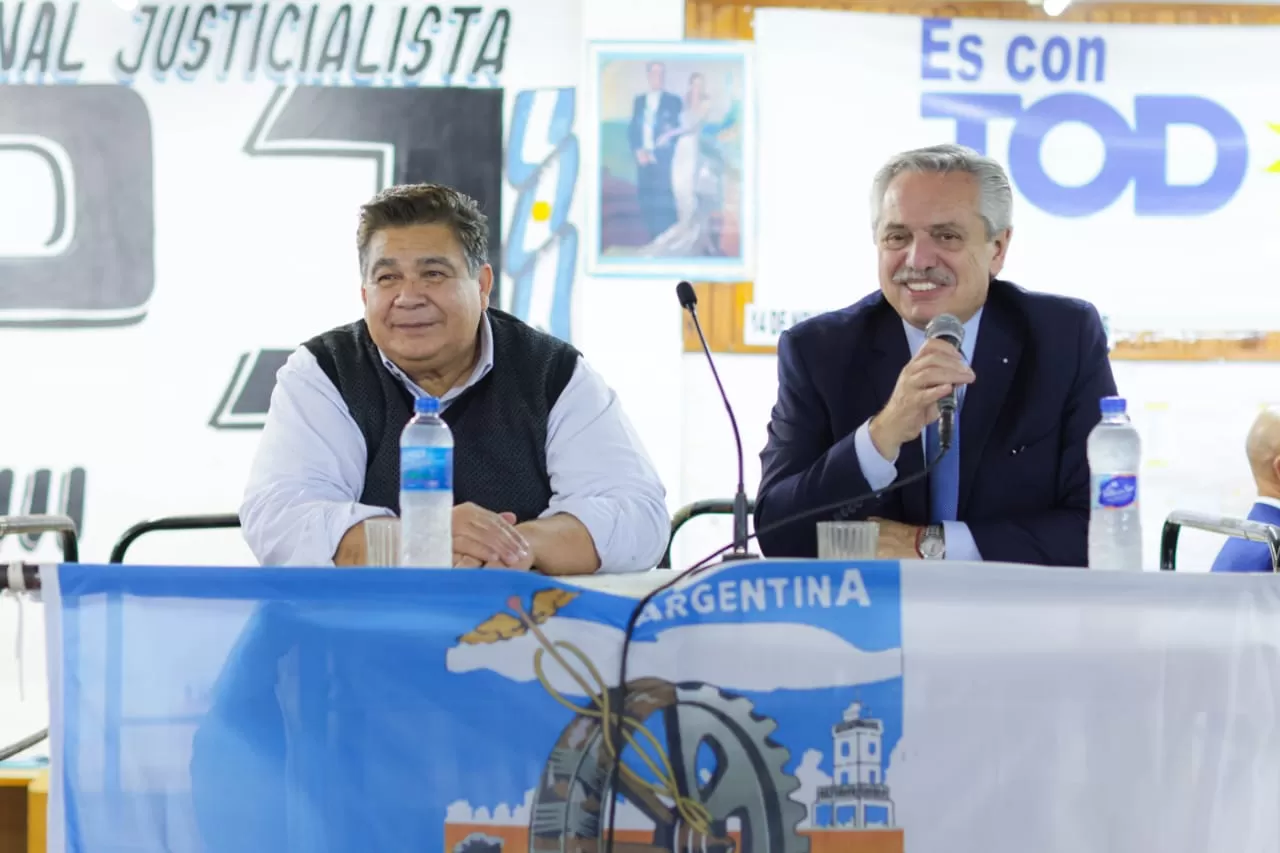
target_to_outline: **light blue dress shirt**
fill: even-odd
[[[890,485],[897,478],[896,457],[887,461],[876,448],[870,436],[869,419],[855,432],[855,450],[861,470],[871,489],[878,490]],[[967,524],[957,521],[944,521],[943,525],[946,548],[945,558],[949,560],[980,561],[981,556]],[[979,308],[973,317],[963,325],[965,332],[961,351],[966,362],[971,364],[983,309]],[[902,324],[908,341],[911,357],[915,356],[926,341],[925,332],[910,325],[904,320]],[[962,401],[966,386],[961,386],[958,396]],[[925,438],[923,432],[921,436],[922,448]],[[963,454],[963,437],[961,437],[961,451]]]
[[[278,373],[269,409],[240,510],[244,539],[263,565],[329,566],[346,530],[370,517],[393,514],[385,508],[360,504],[367,462],[367,444],[340,394],[305,346],[294,352]],[[612,389],[580,358],[570,379],[547,419],[546,461],[553,495],[543,517],[566,512],[587,527],[601,560],[601,572],[643,571],[654,567],[667,547],[669,523],[664,486]],[[488,316],[481,323],[481,353],[470,378],[441,397],[442,410],[494,368],[494,349]],[[383,356],[384,363],[416,398],[427,393]]]

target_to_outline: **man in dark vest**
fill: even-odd
[[[573,347],[489,305],[494,273],[488,263],[488,221],[474,200],[446,186],[393,186],[362,207],[357,235],[365,319],[325,332],[299,347],[280,371],[240,514],[246,540],[259,561],[268,565],[358,565],[366,563],[364,520],[399,513],[399,435],[410,417],[415,397],[436,396],[455,437],[453,536],[454,566],[535,569],[556,575],[653,568],[666,548],[669,527],[664,488],[613,392]]]

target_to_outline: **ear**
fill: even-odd
[[[362,282],[360,286],[360,290],[362,303],[367,309],[368,303],[368,290]]]
[[[490,296],[493,284],[493,272],[492,268],[489,264],[485,264],[481,269],[477,278],[480,290],[481,304],[482,311],[488,309],[490,301]]]
[[[1276,483],[1280,483],[1280,456],[1273,458],[1271,466],[1272,470],[1272,473]]]
[[[1012,236],[1012,228],[1007,228],[995,235],[991,243],[995,251],[989,263],[989,274],[993,277],[998,276],[1004,265],[1008,249]]]

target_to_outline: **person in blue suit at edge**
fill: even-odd
[[[959,402],[953,446],[929,476],[867,502],[846,518],[879,520],[879,558],[975,560],[1086,567],[1091,478],[1086,457],[1087,436],[1100,417],[1099,399],[1117,394],[1102,321],[1094,306],[1081,300],[1027,291],[999,278],[1011,240],[1012,190],[1001,165],[967,148],[949,144],[898,153],[875,174],[871,199],[872,229],[879,256],[879,291],[844,309],[814,316],[784,332],[778,344],[778,394],[761,457],[762,477],[754,511],[757,531],[801,512],[878,490],[924,469],[925,453],[937,456],[938,400],[956,387]],[[816,517],[759,534],[760,549],[769,557],[816,557]],[[944,312],[955,316],[965,327],[962,352],[945,341],[925,341],[927,323]]]
[[[1263,410],[1254,421],[1246,441],[1246,452],[1255,482],[1257,498],[1248,516],[1249,520],[1280,526],[1280,408],[1272,407]],[[1212,566],[1212,572],[1272,572],[1270,551],[1266,544],[1231,537],[1220,551]]]

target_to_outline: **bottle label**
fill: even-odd
[[[1137,489],[1137,476],[1132,474],[1101,474],[1092,476],[1092,508],[1097,509],[1124,509],[1136,506],[1138,498]]]
[[[452,489],[452,473],[453,449],[446,447],[410,447],[401,449],[401,491],[432,491]]]

